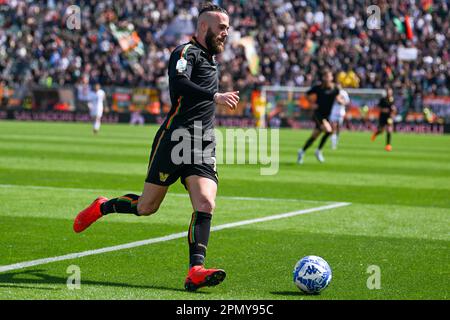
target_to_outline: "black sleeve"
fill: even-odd
[[[340,91],[339,87],[337,86],[336,85],[334,94],[335,98],[339,95]]]
[[[189,44],[177,48],[172,54],[170,58],[169,64],[169,68],[168,72],[169,78],[174,78],[178,76],[183,76],[189,79],[191,78],[192,69],[195,65],[197,58],[195,52],[191,49],[190,51],[189,49],[191,45]]]
[[[314,86],[312,87],[308,90],[306,94],[308,95],[312,94],[317,93],[317,86]]]
[[[174,87],[179,94],[183,96],[188,95],[194,95],[197,97],[210,100],[213,100],[215,92],[205,89],[201,87],[184,76],[175,76],[172,80]]]
[[[197,57],[193,49],[189,50],[190,44],[188,44],[173,53],[169,66],[169,77],[177,93],[183,96],[188,95],[195,95],[199,98],[204,99],[213,100],[215,92],[205,89],[190,80],[191,78],[192,71],[195,65]]]

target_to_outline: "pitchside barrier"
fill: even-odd
[[[241,90],[241,100],[236,111],[225,110],[221,108],[216,109],[216,125],[228,127],[269,127],[273,128],[284,127],[298,129],[310,129],[315,126],[311,120],[313,109],[306,97],[307,87],[264,86],[259,90]],[[89,100],[93,95],[92,89],[88,86],[42,87],[38,86],[32,87],[17,86],[8,88],[2,88],[0,100],[0,119],[33,121],[91,122],[88,112]],[[107,123],[161,123],[170,109],[170,102],[165,89],[143,88],[105,87],[106,99],[106,106],[102,122]],[[450,97],[425,96],[421,101],[425,112],[410,112],[410,99],[406,99],[401,95],[397,95],[394,100],[399,112],[395,119],[395,131],[403,132],[441,134],[450,132]],[[376,125],[379,112],[377,105],[379,100],[386,92],[382,89],[345,89],[351,98],[344,121],[344,130],[359,131],[373,130]]]
[[[310,87],[270,86],[263,86],[256,102],[256,111],[257,123],[262,127],[286,127],[302,129],[311,129],[316,126],[311,120],[314,110],[306,95]],[[426,112],[412,112],[408,100],[402,95],[396,94],[394,98],[398,113],[394,119],[394,124],[396,132],[441,134],[450,132],[450,97],[425,97],[421,102],[427,102],[427,105],[422,105]],[[350,102],[346,109],[343,129],[353,131],[373,131],[377,125],[379,113],[378,102],[385,94],[385,89],[359,88],[344,88],[350,98]]]

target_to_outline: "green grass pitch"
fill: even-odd
[[[311,132],[305,131],[280,130],[280,167],[277,176],[262,176],[257,165],[219,165],[220,184],[213,226],[321,206],[338,202],[350,202],[347,206],[276,220],[245,225],[212,232],[208,249],[207,266],[225,268],[228,278],[218,287],[201,289],[195,293],[184,292],[183,286],[188,260],[187,239],[181,238],[128,249],[34,266],[0,273],[0,299],[305,299],[449,299],[450,273],[450,136],[393,135],[393,153],[384,152],[384,136],[371,144],[369,133],[342,133],[339,150],[325,149],[326,164],[317,163],[313,153],[314,147],[308,151],[303,167],[296,165],[296,152]],[[141,192],[147,168],[148,157],[156,126],[134,127],[126,125],[103,125],[100,135],[92,136],[90,124],[32,123],[2,121],[0,125],[0,230],[1,237],[0,266],[123,244],[187,231],[192,209],[181,182],[174,184],[158,213],[151,217],[112,215],[103,218],[82,234],[72,232],[73,217],[98,195],[118,196],[130,191]],[[317,255],[327,259],[333,271],[333,279],[329,287],[319,295],[302,295],[292,282],[292,271],[297,260],[306,255]],[[81,289],[71,290],[67,288],[68,268],[72,265],[80,266],[81,274]],[[382,288],[369,290],[367,268],[372,265],[380,266]]]

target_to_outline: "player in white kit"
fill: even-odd
[[[339,136],[340,128],[343,124],[344,119],[346,112],[346,106],[350,103],[350,99],[348,93],[344,90],[340,88],[339,94],[344,100],[345,104],[341,104],[336,100],[333,106],[330,117],[330,121],[332,126],[333,132],[331,138],[331,145],[332,149],[336,149],[337,147]]]
[[[103,113],[104,107],[104,103],[106,95],[104,91],[101,88],[100,84],[96,84],[95,87],[95,91],[92,96],[92,99],[89,105],[90,105],[90,115],[93,121],[93,131],[95,135],[99,132],[101,124],[101,120]]]

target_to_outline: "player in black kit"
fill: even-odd
[[[386,143],[385,150],[390,152],[392,149],[391,142],[391,138],[393,130],[393,117],[396,111],[396,106],[395,108],[394,101],[393,90],[389,87],[386,91],[386,97],[381,98],[378,104],[379,109],[380,107],[379,123],[376,131],[372,134],[371,141],[375,141],[376,137],[380,134],[386,129]]]
[[[219,93],[218,67],[214,55],[223,52],[229,29],[229,17],[227,12],[219,6],[207,3],[199,11],[196,33],[190,42],[179,46],[172,52],[169,63],[169,87],[172,107],[154,139],[149,159],[149,165],[142,195],[130,194],[109,200],[100,196],[88,207],[79,213],[74,222],[74,232],[81,232],[102,216],[112,213],[125,213],[146,216],[153,214],[157,211],[167,192],[170,185],[180,178],[189,194],[193,208],[193,212],[188,232],[189,254],[189,271],[185,283],[186,290],[193,291],[201,287],[218,285],[225,277],[225,271],[218,269],[205,269],[204,263],[210,231],[211,220],[214,208],[218,181],[215,163],[214,145],[214,137],[204,141],[204,136],[192,136],[198,128],[203,132],[212,132],[216,105],[234,110],[239,100],[238,91]],[[180,152],[172,152],[175,146],[179,146],[180,136],[188,140],[188,146],[196,144],[196,139],[200,139],[201,150],[196,149],[182,154],[180,163]]]
[[[333,75],[331,71],[326,68],[321,74],[321,83],[310,88],[310,90],[306,93],[311,104],[317,105],[313,115],[313,120],[315,124],[315,128],[310,138],[306,142],[302,149],[298,151],[297,163],[302,164],[304,160],[304,155],[307,149],[311,146],[321,133],[323,133],[318,149],[314,152],[319,162],[324,162],[325,160],[322,153],[322,150],[328,138],[332,133],[332,127],[330,123],[329,118],[335,99],[340,103],[345,104],[344,99],[339,94],[339,87],[333,82]]]

